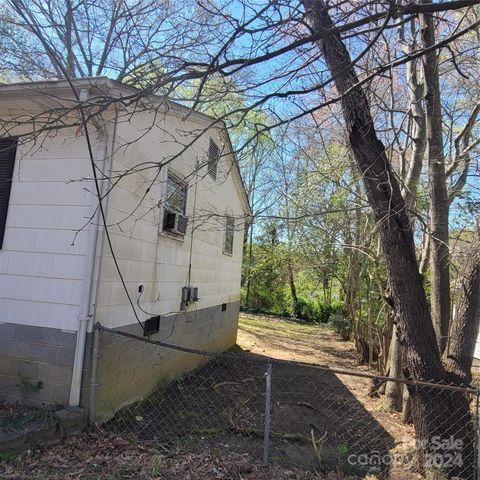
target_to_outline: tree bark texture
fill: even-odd
[[[417,59],[406,63],[406,77],[411,105],[410,108],[412,147],[411,153],[403,181],[402,192],[411,221],[411,227],[414,231],[415,217],[412,213],[416,208],[417,190],[426,149],[426,124],[424,104],[424,84],[422,71],[419,67],[421,60]],[[388,382],[386,386],[386,398],[384,402],[384,408],[390,412],[402,407],[402,400],[406,396],[402,394],[403,388],[398,383]],[[401,374],[401,364],[402,352],[398,337],[394,328],[390,345],[391,351],[391,371],[390,376],[398,378]],[[416,35],[416,20],[410,19],[411,41],[403,48],[407,55],[419,47],[415,41]],[[423,273],[420,266],[420,273]]]
[[[404,180],[404,185],[402,192],[409,211],[414,210],[417,196],[417,190],[427,145],[426,134],[426,124],[425,111],[423,103],[425,92],[424,78],[421,70],[419,67],[420,60],[416,59],[407,63],[406,68],[406,78],[409,91],[410,105],[410,110],[409,114],[412,122],[411,132],[412,142],[412,149],[407,169]],[[415,19],[410,20],[412,40],[408,46],[404,49],[406,54],[412,53],[418,46],[414,39],[415,37]]]
[[[391,412],[397,411],[401,409],[402,401],[402,396],[403,384],[393,381],[389,381],[386,383],[385,396],[383,403],[383,408],[388,411]],[[392,331],[392,335],[390,345],[390,364],[389,377],[398,378],[402,376],[401,367],[401,349],[396,331],[396,327],[394,326]]]
[[[449,268],[450,264],[449,243],[449,202],[446,183],[442,117],[438,62],[438,54],[435,50],[431,50],[423,56],[423,66],[426,90],[425,100],[426,108],[427,143],[429,187],[430,202],[429,207],[429,223],[431,239],[430,258],[431,302],[431,314],[436,334],[438,346],[441,354],[445,349],[447,342],[450,318],[451,303],[450,298],[450,279]],[[429,48],[435,44],[435,26],[432,14],[421,14],[419,18],[423,48]],[[431,0],[422,0],[421,4],[431,4]]]
[[[444,353],[443,358],[443,362],[447,370],[458,377],[458,382],[468,386],[471,381],[471,369],[475,346],[479,330],[480,318],[480,217],[477,221],[473,242],[467,262],[460,280],[459,302],[457,307],[457,314],[451,324],[449,348]]]
[[[421,274],[416,259],[413,236],[405,202],[388,160],[384,146],[377,136],[366,95],[357,85],[358,79],[349,54],[322,0],[303,0],[311,28],[322,36],[318,43],[341,98],[343,113],[353,153],[359,170],[362,176],[369,203],[374,213],[377,224],[389,276],[389,283],[399,339],[403,352],[403,371],[405,378],[426,381],[457,383],[458,379],[448,373],[442,363]],[[417,440],[425,442],[419,452],[421,461],[426,459],[432,451],[432,437],[447,439],[452,435],[462,442],[463,463],[461,472],[456,467],[430,466],[434,470],[439,470],[451,478],[461,473],[463,478],[474,478],[473,445],[473,423],[469,408],[469,400],[463,392],[443,390],[414,386],[408,386],[412,401],[412,412]]]
[[[427,301],[415,254],[413,235],[402,195],[388,160],[384,145],[377,137],[366,96],[362,89],[356,87],[358,79],[351,62],[350,56],[339,35],[335,30],[330,17],[322,1],[304,0],[307,9],[311,11],[310,19],[314,30],[327,32],[319,44],[335,82],[338,91],[342,96],[342,107],[350,142],[358,168],[362,176],[368,199],[374,213],[381,239],[383,252],[388,266],[391,294],[396,312],[397,324],[399,337],[409,359],[407,376],[416,375],[420,378],[441,380],[442,367],[437,346],[430,341],[435,336],[431,320]]]

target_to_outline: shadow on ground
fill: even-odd
[[[271,462],[302,465],[312,469],[327,471],[338,470],[346,473],[364,476],[369,471],[376,470],[386,477],[388,473],[386,465],[377,464],[377,460],[388,453],[394,445],[393,439],[355,397],[336,375],[329,370],[306,366],[291,362],[281,362],[266,356],[244,352],[237,348],[226,356],[218,357],[185,376],[160,389],[147,399],[122,410],[111,420],[102,426],[103,430],[130,435],[137,440],[170,444],[194,450],[207,448],[219,454],[226,450],[249,454],[261,462],[263,450],[263,435],[265,404],[265,375],[268,361],[272,362],[270,456]]]

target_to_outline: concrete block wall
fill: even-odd
[[[76,333],[52,328],[3,323],[0,327],[0,400],[9,403],[19,402],[36,406],[63,406],[68,405],[76,338]],[[121,407],[147,397],[159,385],[170,381],[204,363],[209,357],[185,353],[102,332],[96,407],[97,421],[108,419]],[[227,303],[223,312],[221,305],[201,309],[191,306],[189,311],[161,319],[160,332],[149,338],[181,346],[214,352],[223,351],[235,345],[238,325],[239,302]],[[85,355],[81,397],[81,405],[87,407],[90,381],[93,335],[88,333]],[[126,332],[142,336],[142,330],[136,323],[118,329]],[[40,382],[41,389],[30,388]]]
[[[173,350],[119,336],[106,332],[102,332],[96,405],[96,421],[101,422],[106,420],[122,407],[146,397],[162,384],[170,382],[182,374],[189,371],[206,362],[208,357]],[[152,335],[151,339],[176,345],[214,352],[223,351],[235,345],[238,325],[239,302],[226,304],[226,310],[222,312],[222,305],[199,309],[192,306],[188,312],[181,312],[175,316],[162,318],[159,333]],[[119,328],[119,330],[142,336],[142,331],[137,323]]]
[[[75,349],[76,336],[75,332],[68,332],[53,328],[6,323],[1,323],[0,328],[0,400],[11,403],[21,402],[36,406],[47,405],[64,405],[68,404],[73,361]],[[85,355],[88,360],[91,356],[91,348]],[[41,389],[32,388],[41,381]]]

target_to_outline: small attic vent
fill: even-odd
[[[218,163],[220,156],[220,150],[218,146],[214,141],[210,139],[209,149],[208,154],[208,173],[215,181],[217,177],[217,169]]]

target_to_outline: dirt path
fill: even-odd
[[[353,368],[367,370],[357,365],[353,345],[349,342],[341,341],[338,336],[327,325],[306,325],[286,319],[263,315],[256,315],[240,314],[237,342],[242,349],[280,359],[299,361],[327,365],[333,367],[349,369]]]
[[[305,362],[326,366],[331,369],[338,369],[361,373],[375,374],[376,372],[363,365],[359,366],[352,342],[343,341],[326,325],[307,325],[289,320],[268,316],[241,314],[237,343],[244,350],[264,356],[280,359]],[[414,436],[413,427],[402,423],[399,413],[388,413],[382,409],[382,398],[374,398],[370,395],[371,379],[341,374],[335,374],[336,379],[347,389],[363,408],[393,440],[393,450],[400,452],[413,442]],[[414,474],[408,474],[404,469],[400,472],[393,470],[388,477],[392,479],[413,479],[421,477]],[[321,397],[317,402],[322,403]]]

